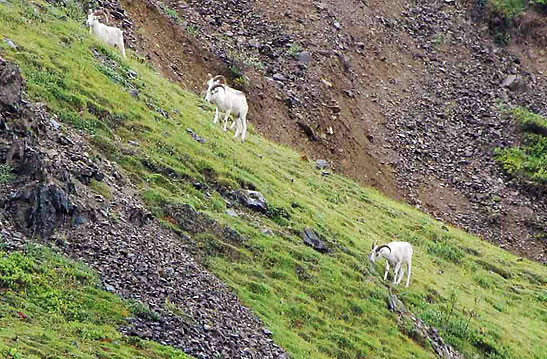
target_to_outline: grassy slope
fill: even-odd
[[[0,250],[0,357],[8,359],[23,358],[54,358],[66,357],[83,359],[100,358],[184,359],[189,357],[179,351],[153,343],[121,335],[114,327],[124,324],[124,318],[130,314],[127,304],[117,297],[99,289],[99,281],[95,274],[85,266],[69,261],[42,248],[32,247],[23,252],[9,254]]]
[[[417,210],[385,198],[373,190],[360,187],[352,181],[337,175],[323,177],[295,152],[268,142],[251,131],[248,142],[243,145],[235,142],[212,123],[212,113],[198,98],[163,79],[131,54],[129,60],[120,61],[114,50],[105,49],[87,35],[82,18],[77,22],[63,19],[63,11],[46,6],[40,10],[13,0],[11,5],[0,4],[0,32],[20,46],[16,52],[0,42],[0,54],[19,63],[26,78],[30,96],[48,103],[64,122],[87,131],[98,150],[123,166],[141,188],[144,197],[157,215],[162,217],[162,206],[168,202],[187,203],[236,229],[249,239],[241,248],[214,238],[202,238],[196,245],[204,246],[208,253],[207,266],[236,291],[241,299],[257,313],[274,333],[274,338],[296,358],[432,358],[432,351],[409,338],[386,307],[387,289],[377,275],[371,275],[365,257],[373,240],[388,241],[394,238],[409,241],[416,247],[411,287],[395,290],[409,307],[429,322],[439,327],[448,340],[469,356],[488,356],[494,358],[544,358],[547,352],[542,340],[547,329],[547,269],[539,264],[523,260],[455,229],[448,228]],[[215,192],[210,198],[195,189],[185,178],[214,181],[235,188],[252,182],[274,207],[287,210],[291,218],[242,215],[235,218],[225,215],[225,201]],[[296,232],[307,226],[314,227],[333,243],[335,251],[323,256],[304,245]],[[91,52],[94,47],[118,65],[115,70],[101,65]],[[197,143],[186,132],[188,126],[209,140],[206,144]],[[127,86],[135,86],[141,91],[138,100],[128,95]],[[261,234],[265,226],[277,233],[272,237]],[[140,76],[134,81],[128,73],[129,68]],[[169,113],[168,118],[158,112],[159,107]],[[139,147],[128,144],[130,140],[139,142]]]

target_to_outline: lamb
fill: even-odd
[[[236,118],[237,128],[234,137],[235,140],[241,134],[241,141],[244,142],[246,137],[247,126],[246,121],[246,117],[248,110],[247,102],[244,93],[221,83],[216,83],[206,93],[205,100],[210,103],[214,103],[217,107],[217,111],[225,111],[224,124],[224,130],[225,132],[228,118],[232,113]],[[215,117],[215,122],[219,120]]]
[[[406,286],[408,288],[411,274],[411,260],[413,252],[413,249],[410,243],[406,242],[393,242],[379,246],[374,242],[372,246],[372,251],[369,257],[370,260],[374,263],[377,258],[384,257],[386,260],[386,267],[384,276],[384,280],[387,279],[390,263],[394,269],[394,278],[393,285],[398,285],[402,279],[404,272],[403,264],[406,263],[408,272],[407,277]]]
[[[94,12],[93,14],[90,10],[86,23],[90,28],[90,33],[95,35],[111,46],[116,47],[120,50],[124,58],[126,57],[123,36],[123,31],[115,27],[111,27],[106,25],[99,22],[99,19]]]
[[[222,83],[226,84],[226,78],[222,75],[218,75],[214,77],[213,78],[211,74],[208,74],[208,79],[205,84],[207,87],[205,98],[212,88],[214,86],[218,84],[222,84]],[[215,106],[215,115],[213,123],[217,123],[219,119],[219,110],[217,106]],[[231,127],[230,125],[230,129],[232,129],[236,123],[236,121],[233,121]],[[226,123],[225,121],[224,127],[224,131],[226,131]]]

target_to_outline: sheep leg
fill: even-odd
[[[120,42],[119,47],[122,54],[125,59],[126,57],[125,48],[123,40],[123,38]]]
[[[400,269],[398,274],[397,283],[395,284],[399,285],[402,279],[402,278],[404,275],[405,270],[403,264],[401,264]]]
[[[395,265],[394,272],[394,276],[393,285],[397,285],[397,279],[400,269],[401,271],[401,262],[399,262]]]
[[[216,107],[214,120],[213,123],[216,124],[218,122],[219,118],[219,111],[218,107]]]
[[[410,286],[409,285],[410,278],[411,274],[411,260],[409,260],[407,264],[408,268],[407,279],[406,283],[406,287]]]
[[[241,131],[241,122],[239,116],[235,119],[234,123],[237,122],[236,132],[235,133],[233,138],[235,139],[240,135]]]
[[[246,117],[246,113],[244,116],[243,114],[240,118],[242,129],[241,138],[243,143],[246,139],[247,128]]]
[[[228,109],[225,113],[224,121],[224,125],[223,130],[225,133],[227,130],[227,122],[230,115],[230,111]]]
[[[386,280],[388,275],[389,269],[389,263],[386,259],[386,267],[384,277],[384,281]]]
[[[234,129],[233,128],[236,124],[236,122],[238,121],[234,120],[231,125],[230,128],[230,129]]]

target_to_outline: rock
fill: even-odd
[[[274,232],[269,228],[264,228],[261,230],[261,234],[262,233],[267,236],[273,236],[274,234]]]
[[[13,41],[7,38],[4,39],[4,40],[7,45],[12,49],[16,50],[18,47]]]
[[[25,82],[21,75],[20,71],[17,65],[7,62],[0,62],[0,109],[2,107],[11,111],[16,109],[22,102],[22,93],[25,88]]]
[[[227,214],[232,217],[238,217],[238,215],[235,211],[231,209],[228,209],[224,212]]]
[[[328,168],[330,168],[330,163],[329,165],[328,161],[321,159],[317,160],[316,161],[316,169],[320,170]]]
[[[512,91],[523,91],[527,88],[526,82],[523,78],[517,75],[512,74],[508,76],[502,81],[501,86],[504,87],[508,88]]]
[[[78,208],[70,201],[65,191],[54,184],[49,185],[39,184],[34,187],[18,193],[9,200],[11,209],[16,215],[17,223],[21,229],[30,235],[38,235],[44,238],[48,238],[53,234],[54,230],[68,223],[71,216],[76,213]]]
[[[341,24],[337,21],[334,21],[333,24],[334,27],[338,30],[342,29],[341,28]]]
[[[236,190],[231,193],[231,197],[238,202],[243,205],[253,210],[263,213],[267,213],[267,206],[266,201],[264,197],[261,193],[257,191],[247,190]]]
[[[311,141],[315,141],[319,139],[318,138],[315,134],[314,130],[311,127],[311,126],[302,121],[297,121],[297,125],[301,128]]]
[[[187,131],[195,141],[196,141],[203,144],[207,142],[206,139],[203,138],[195,133],[191,128],[187,128]]]
[[[312,58],[311,53],[307,52],[308,51],[303,51],[298,54],[297,58],[300,63],[307,64],[311,62],[312,60]]]
[[[312,229],[310,228],[306,228],[302,233],[302,237],[305,244],[311,247],[317,251],[321,253],[325,253],[329,252],[329,249],[325,241],[321,239],[317,233]]]
[[[286,77],[283,74],[279,73],[275,73],[272,78],[276,81],[278,81],[282,82],[286,81]]]

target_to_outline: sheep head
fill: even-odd
[[[378,246],[375,241],[372,246],[372,250],[370,255],[369,256],[369,260],[374,263],[377,258],[381,256],[381,249],[386,248],[388,249],[391,254],[391,249],[388,245],[384,245]]]

